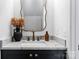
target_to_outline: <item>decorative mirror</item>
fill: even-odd
[[[21,2],[21,16],[24,17],[24,22],[25,26],[24,24],[24,30],[27,31],[33,31],[34,32],[39,31],[43,31],[46,27],[47,26],[46,19],[47,12],[46,7],[47,1],[45,0],[20,0]]]

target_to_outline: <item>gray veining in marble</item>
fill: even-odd
[[[59,42],[56,40],[57,39],[53,37],[53,38],[48,41],[41,40],[39,41],[35,40],[37,41],[34,41],[30,40],[32,41],[27,41],[27,39],[23,39],[19,42],[11,42],[7,41],[9,42],[5,41],[8,42],[3,44],[1,49],[9,49],[7,50],[11,49],[15,49],[16,51],[16,49],[21,50],[26,50],[24,49],[29,50],[65,50],[66,48],[66,46],[60,42],[65,42],[63,41]]]

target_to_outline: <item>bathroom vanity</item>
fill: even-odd
[[[66,59],[66,50],[2,50],[1,53],[2,53],[1,56],[2,54],[1,58],[4,59]]]
[[[65,46],[61,43],[58,42],[54,40],[46,41],[41,40],[39,41],[30,41],[22,40],[19,42],[10,42],[6,44],[3,45],[1,51],[1,59],[68,59],[66,58],[67,54],[67,50]]]

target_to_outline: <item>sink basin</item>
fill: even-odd
[[[39,41],[28,41],[30,42],[25,42],[21,44],[23,47],[46,47],[47,46],[45,42]]]

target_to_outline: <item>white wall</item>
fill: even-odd
[[[76,59],[75,50],[76,52],[76,32],[75,34],[76,30],[75,32],[76,28],[76,15],[77,17],[76,13],[76,9],[77,11],[76,6],[76,0],[70,0],[71,2],[71,4],[70,9],[71,7],[70,12],[70,17],[71,21],[70,19],[71,23],[70,27],[71,29],[70,30],[71,34],[70,32],[71,37],[70,35],[70,40],[68,40],[69,44],[69,46],[70,50],[69,48],[70,59]],[[78,1],[77,0],[77,2],[78,2]]]
[[[47,20],[51,19],[50,20],[50,24],[52,24],[51,28],[52,30],[53,35],[54,35],[61,38],[66,39],[70,38],[69,37],[69,33],[70,27],[69,28],[70,24],[70,7],[69,9],[70,5],[70,0],[48,0],[48,16]]]
[[[20,16],[20,8],[21,10],[20,0],[13,0],[14,8],[13,10],[15,11],[13,11],[14,15],[15,16],[19,18]]]
[[[76,59],[79,59],[79,0],[76,0],[76,8],[75,6],[76,10],[76,28],[75,26],[76,30],[76,34],[74,35],[76,35],[76,39],[73,40],[77,41],[73,43],[76,43],[76,48],[75,46],[76,52]]]
[[[53,35],[64,39],[68,39],[69,37],[70,31],[69,33],[70,27],[69,28],[70,24],[70,7],[69,9],[70,4],[70,0],[47,0],[47,8],[48,12],[47,17],[47,28],[46,29],[42,34],[44,34],[47,29],[48,32],[49,30],[50,35]],[[20,0],[17,0],[17,1],[15,0],[17,3],[15,3],[15,6],[16,6],[20,7],[20,3],[19,5],[20,2],[17,2]],[[15,15],[16,15],[16,16],[20,14],[18,12],[19,10],[19,9],[15,7],[16,10],[17,11]],[[36,34],[38,35],[41,33],[37,34],[39,33]],[[18,13],[19,14],[17,14],[17,13]],[[30,33],[29,34],[30,36]],[[27,34],[26,33],[26,35],[27,35]]]
[[[69,4],[70,6],[69,1],[70,0],[46,0],[48,1],[47,4],[47,8],[48,12],[47,17],[47,27],[45,31],[44,31],[41,33],[41,32],[36,34],[40,35],[39,34],[44,34],[47,29],[48,32],[49,30],[49,34],[52,35],[65,39],[68,39],[69,37],[69,26],[70,22],[69,24],[70,19],[69,12],[70,14],[69,9]],[[0,24],[0,36],[6,36],[10,34],[8,34],[9,32],[9,26],[10,22],[9,24],[10,19],[13,15],[13,9],[15,11],[14,16],[15,16],[19,17],[20,15],[19,11],[20,7],[20,3],[18,1],[20,0],[11,0],[3,1],[5,0],[0,0],[0,5],[1,3],[0,8],[0,19],[1,17]],[[14,4],[14,8],[13,6]]]
[[[13,15],[13,0],[0,0],[0,38],[4,37],[2,38],[7,37],[9,36],[9,28],[10,20]]]

